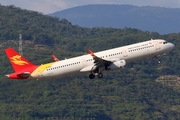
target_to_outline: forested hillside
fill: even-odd
[[[74,119],[81,119],[88,120],[92,119],[103,120],[146,120],[150,119],[155,120],[178,120],[180,117],[180,98],[179,76],[180,72],[179,65],[180,55],[179,51],[180,45],[180,33],[163,35],[153,32],[146,32],[136,29],[126,28],[122,29],[106,28],[94,28],[90,29],[72,25],[65,19],[60,20],[57,18],[46,16],[40,13],[21,9],[14,6],[0,6],[0,89],[0,119],[4,120],[25,119],[30,120],[34,119],[36,120],[41,119],[46,120],[57,119],[61,120]],[[53,61],[50,56],[53,52],[59,59],[69,58],[75,56],[86,54],[88,48],[92,49],[94,52],[120,46],[142,41],[159,38],[165,39],[175,44],[176,48],[170,53],[161,57],[162,63],[157,66],[155,58],[134,62],[127,65],[126,68],[111,72],[104,72],[104,79],[99,79],[89,80],[88,74],[82,74],[64,78],[38,81],[37,80],[31,81],[10,80],[5,77],[5,75],[13,71],[7,58],[3,50],[8,47],[12,47],[18,50],[18,37],[21,33],[23,37],[23,55],[35,64],[42,64],[48,62]]]

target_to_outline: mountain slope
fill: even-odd
[[[38,43],[47,43],[51,44],[55,41],[60,40],[63,36],[63,38],[68,37],[71,33],[72,37],[74,33],[83,32],[80,27],[76,26],[72,26],[67,20],[63,19],[60,22],[57,18],[44,15],[40,13],[33,11],[27,10],[23,10],[20,8],[13,6],[1,6],[0,4],[0,39],[3,40],[7,40],[18,39],[18,34],[23,34],[23,39],[30,40],[32,40]]]
[[[178,32],[180,32],[180,28],[179,26],[180,22],[180,18],[179,13],[180,15],[180,9],[174,9],[158,7],[152,7],[148,6],[144,7],[140,7],[128,5],[84,5],[86,6],[81,6],[68,9],[50,14],[48,15],[52,16],[56,16],[60,18],[64,18],[71,22],[72,24],[76,24],[83,27],[105,27],[122,28],[126,27],[137,28],[142,30],[153,31],[158,32],[162,34]]]
[[[167,80],[169,81],[165,75],[170,75],[174,78],[178,78],[180,71],[179,66],[180,54],[179,50],[180,46],[180,33],[176,34],[160,35],[156,33],[146,32],[136,29],[126,28],[122,29],[108,28],[94,28],[90,29],[72,25],[66,20],[59,21],[59,19],[40,14],[36,12],[24,10],[11,6],[0,6],[0,17],[1,21],[0,30],[0,101],[1,110],[0,115],[0,120],[12,120],[16,119],[31,120],[46,120],[51,119],[70,120],[68,119],[99,120],[154,120],[160,119],[179,120],[180,108],[179,98],[180,94],[178,81],[173,79],[174,84],[163,84]],[[93,52],[112,48],[147,40],[151,38],[160,38],[168,40],[176,45],[176,49],[162,58],[162,64],[157,65],[155,58],[130,63],[123,69],[111,72],[104,72],[104,79],[99,79],[89,80],[88,74],[76,75],[65,78],[36,81],[26,81],[10,80],[3,76],[13,71],[8,60],[3,50],[8,47],[18,48],[18,33],[23,34],[23,55],[32,62],[37,64],[41,64],[54,61],[50,56],[53,52],[60,60],[84,54],[83,52],[87,53],[87,49],[89,48],[93,50]]]

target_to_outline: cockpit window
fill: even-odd
[[[164,42],[163,43],[163,44],[167,44],[169,42],[166,41]]]

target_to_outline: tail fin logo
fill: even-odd
[[[21,61],[21,56],[20,55],[16,55],[16,56],[11,57],[11,59],[14,64],[22,66],[23,65],[28,64],[28,63],[22,60]]]

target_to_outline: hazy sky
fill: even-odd
[[[46,14],[52,13],[54,12],[63,10],[69,8],[77,6],[79,6],[91,4],[127,4],[139,6],[156,6],[172,8],[180,8],[180,0],[0,0],[0,4],[3,5],[14,5],[17,7],[19,7],[25,9],[36,11]]]

